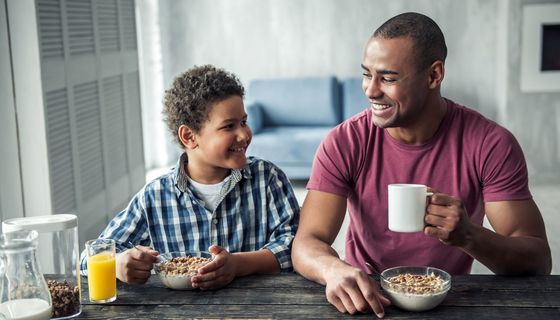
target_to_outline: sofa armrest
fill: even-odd
[[[258,103],[251,101],[245,101],[245,107],[248,117],[247,122],[252,131],[253,134],[260,132],[263,126],[263,112],[262,107]]]

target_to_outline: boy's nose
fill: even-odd
[[[237,135],[237,139],[240,141],[245,141],[250,139],[252,135],[250,128],[248,126],[246,127],[241,127],[238,131]]]

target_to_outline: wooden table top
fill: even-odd
[[[82,276],[82,312],[79,319],[178,319],[201,318],[298,319],[302,318],[331,319],[377,318],[372,314],[362,314],[352,315],[339,313],[326,299],[324,286],[311,282],[296,274],[284,274],[280,275],[258,275],[238,278],[225,288],[209,291],[177,291],[166,288],[154,274],[145,285],[130,285],[118,282],[118,296],[115,302],[107,304],[91,304],[88,299],[87,279]],[[385,308],[386,319],[536,319],[560,319],[560,275],[547,276],[509,277],[488,275],[453,276],[451,289],[443,303],[434,309],[424,312],[407,312],[392,306]]]

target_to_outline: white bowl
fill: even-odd
[[[194,289],[192,286],[191,277],[196,274],[198,269],[212,260],[212,254],[208,252],[203,251],[201,252],[174,252],[164,253],[160,255],[160,262],[154,265],[154,270],[159,276],[163,284],[170,289],[181,290],[190,290]]]
[[[440,269],[432,267],[419,267],[401,266],[384,270],[381,274],[380,278],[381,286],[392,303],[394,305],[402,309],[410,311],[424,311],[432,309],[441,303],[445,298],[451,286],[451,276],[446,272]],[[404,280],[405,278],[408,282],[400,282],[397,280]],[[425,281],[432,280],[429,282]]]

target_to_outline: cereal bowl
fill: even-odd
[[[197,274],[197,269],[209,263],[212,259],[212,254],[204,251],[198,252],[174,252],[164,253],[159,256],[161,262],[154,264],[154,270],[159,276],[163,284],[170,289],[181,290],[190,290],[194,289],[192,286],[191,277]]]
[[[399,308],[410,311],[424,311],[432,309],[441,303],[445,298],[451,286],[451,276],[446,272],[440,269],[432,267],[422,267],[400,266],[387,269],[382,272],[380,278],[381,286],[392,303]]]

